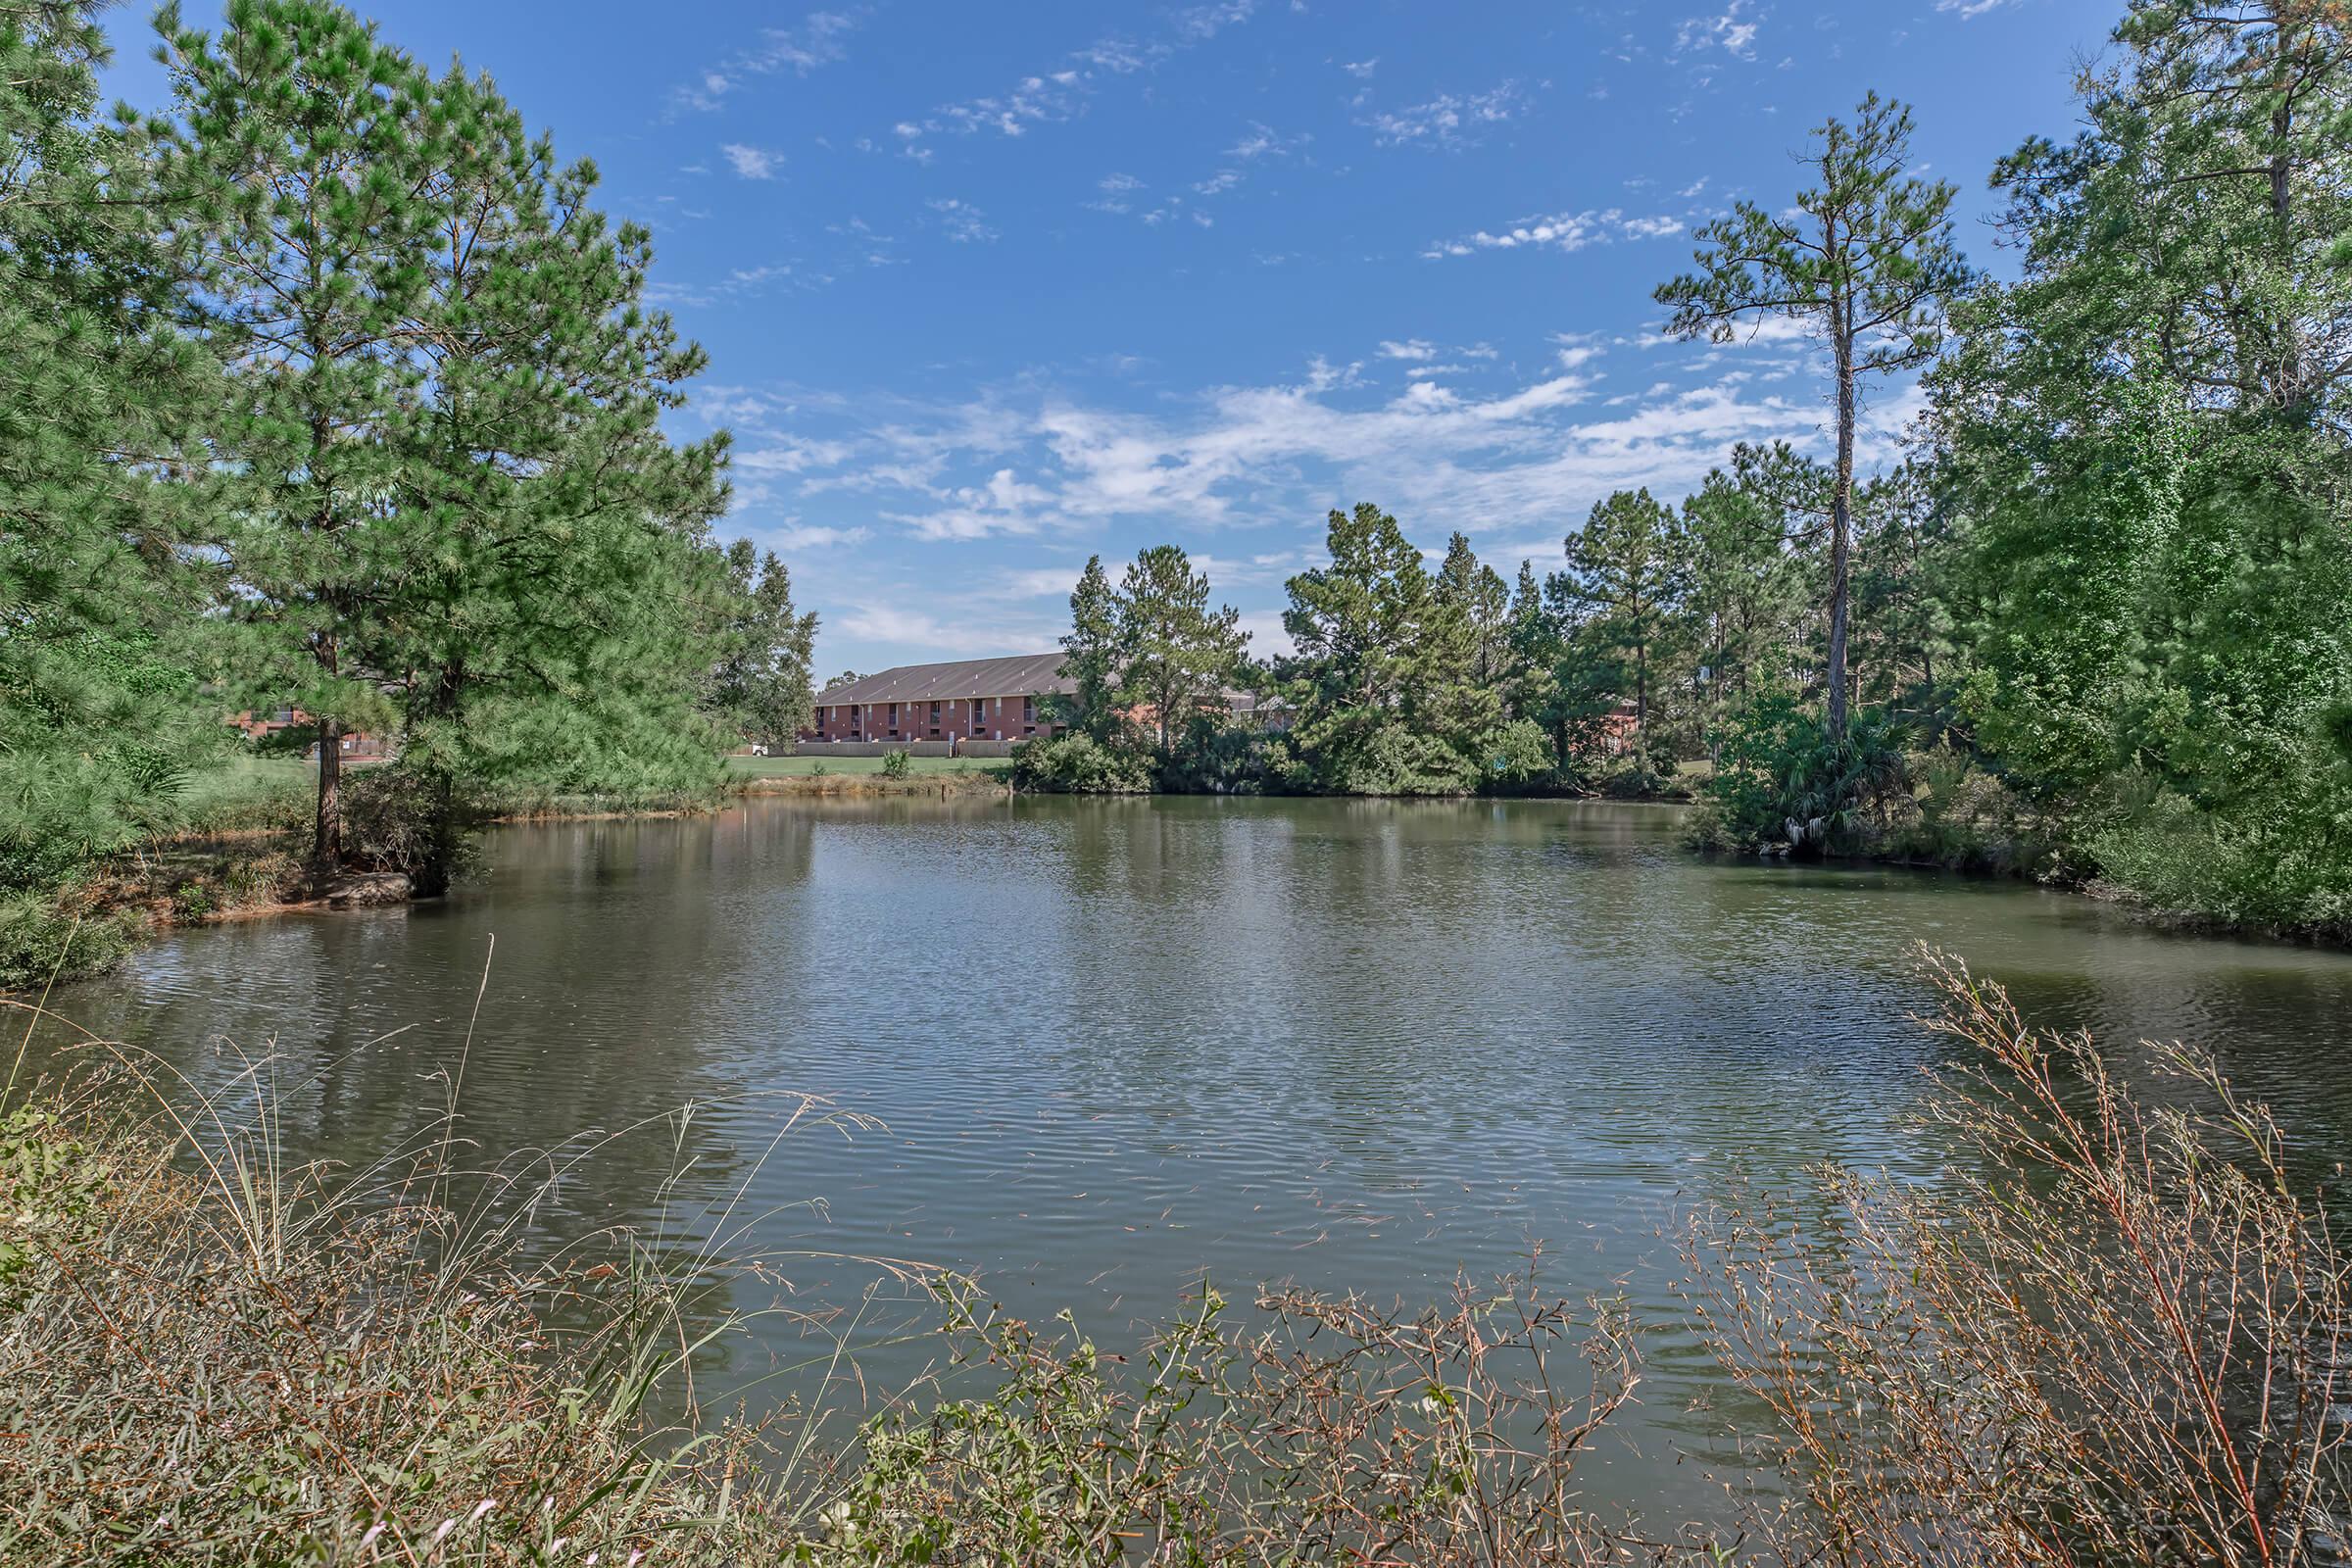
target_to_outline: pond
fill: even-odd
[[[154,1051],[203,1084],[267,1055],[295,1153],[365,1161],[417,1133],[461,1071],[465,1131],[490,1162],[635,1126],[573,1169],[539,1218],[555,1233],[665,1222],[779,1252],[801,1308],[856,1302],[879,1254],[974,1271],[1012,1308],[1042,1319],[1066,1306],[1101,1340],[1124,1342],[1206,1275],[1232,1295],[1279,1279],[1414,1303],[1543,1255],[1544,1283],[1563,1296],[1621,1287],[1652,1310],[1669,1310],[1676,1206],[1717,1195],[1736,1170],[1783,1183],[1825,1156],[1924,1174],[1935,1161],[1902,1123],[1939,1051],[1905,1015],[1929,1005],[1908,956],[1924,940],[2007,982],[2034,1017],[2114,1037],[2180,1036],[2207,1044],[2314,1149],[2341,1150],[2352,1113],[2352,956],[2158,934],[2094,902],[2019,885],[1894,870],[1702,860],[1678,850],[1671,808],[1590,803],[985,799],[749,803],[706,818],[559,822],[494,833],[487,878],[436,906],[238,922],[184,931],[54,1004],[85,1025]],[[1705,1390],[1697,1358],[1668,1344],[1644,1389],[1642,1459],[1620,1461],[1601,1491],[1677,1501],[1697,1482],[1670,1450],[1704,1439],[1681,1412]],[[879,1125],[777,1134],[778,1092],[816,1092]],[[796,1354],[796,1330],[779,1319],[727,1359],[738,1378]],[[867,1374],[887,1387],[933,1347],[873,1346]]]

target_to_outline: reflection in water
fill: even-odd
[[[2207,1042],[2314,1147],[2339,1148],[2352,1094],[2342,1019],[2352,1015],[2352,958],[2156,935],[2091,903],[2016,886],[1881,870],[1697,861],[1677,852],[1664,808],[1573,804],[998,800],[756,803],[705,819],[560,823],[500,832],[490,880],[438,907],[223,925],[185,933],[60,1004],[82,1022],[161,1051],[201,1080],[230,1071],[213,1040],[277,1052],[297,1152],[360,1159],[417,1130],[463,1054],[467,1132],[492,1159],[707,1102],[685,1123],[654,1122],[569,1174],[544,1220],[555,1234],[657,1221],[667,1177],[692,1211],[730,1200],[760,1246],[912,1257],[981,1272],[1015,1309],[1042,1316],[1069,1304],[1102,1336],[1159,1312],[1204,1272],[1235,1288],[1279,1278],[1412,1300],[1436,1295],[1458,1270],[1493,1275],[1543,1245],[1548,1284],[1567,1295],[1614,1287],[1664,1307],[1673,1259],[1655,1232],[1675,1203],[1711,1193],[1735,1162],[1771,1182],[1824,1156],[1925,1173],[1933,1163],[1899,1124],[1938,1048],[1904,1019],[1925,1004],[1904,955],[1924,939],[2013,984],[2030,1012],[2111,1036],[2180,1035]],[[767,1090],[818,1092],[884,1120],[888,1132],[772,1138]],[[1652,1348],[1651,1433],[1673,1427],[1703,1373],[1685,1341]],[[853,1299],[871,1270],[804,1257],[788,1270],[801,1305]],[[746,1374],[797,1348],[784,1327],[742,1356]],[[1689,1485],[1629,1464],[1628,1493]],[[883,1384],[915,1363],[910,1349],[868,1363]],[[469,1050],[466,1026],[491,965]]]

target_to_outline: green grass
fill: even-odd
[[[807,776],[821,768],[829,775],[879,774],[884,760],[877,757],[754,757],[732,756],[726,760],[731,772],[750,777]],[[910,775],[964,773],[1002,774],[1010,770],[1011,762],[1005,759],[908,757]]]
[[[189,829],[199,831],[277,825],[315,789],[315,764],[304,759],[240,756],[190,779],[178,802]]]

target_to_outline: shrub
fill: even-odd
[[[1152,787],[1151,766],[1145,758],[1124,748],[1105,746],[1082,731],[1052,737],[1042,737],[1021,742],[1011,751],[1015,788],[1046,793],[1145,793]]]
[[[1754,701],[1734,714],[1716,740],[1719,765],[1702,789],[1710,808],[1692,830],[1719,847],[1747,849],[1765,846],[1812,853],[1860,847],[1874,830],[1883,830],[1908,792],[1902,726],[1873,710],[1852,714],[1844,738],[1833,741],[1822,722],[1792,698],[1778,695]]]
[[[393,762],[351,771],[342,789],[345,858],[356,867],[408,874],[421,892],[437,894],[479,865],[479,851],[473,828],[485,813],[484,806],[443,774]]]
[[[56,980],[70,980],[100,972],[116,963],[128,950],[139,923],[135,913],[94,907],[78,883],[60,892],[26,891],[0,893],[0,990],[33,992]]]
[[[2352,942],[2352,801],[2332,801],[2319,792],[2283,791],[2278,798],[2249,802],[2225,811],[2200,810],[2180,797],[2164,791],[2122,821],[2096,830],[2085,845],[2103,882],[2134,902],[2155,909],[2219,924]]]
[[[1551,779],[1555,761],[1551,742],[1540,724],[1523,718],[1497,725],[1481,736],[1475,748],[1484,769],[1485,788],[1507,791],[1523,790]]]
[[[11,1311],[0,1351],[0,1562],[34,1564],[86,1558],[159,1563],[579,1563],[594,1552],[616,1567],[659,1544],[658,1561],[694,1567],[782,1559],[800,1534],[790,1500],[796,1452],[736,1422],[670,1432],[649,1415],[649,1401],[701,1348],[744,1321],[726,1305],[723,1259],[662,1253],[628,1233],[608,1233],[572,1252],[535,1247],[523,1222],[542,1188],[451,1166],[452,1139],[359,1171],[288,1168],[269,1143],[271,1111],[237,1125],[220,1107],[260,1098],[251,1073],[218,1100],[172,1099],[154,1125],[132,1124],[77,1099],[0,1119],[0,1292]],[[145,1090],[116,1072],[96,1085],[116,1104]]]
[[[880,770],[882,776],[893,779],[903,779],[908,776],[910,768],[910,754],[902,748],[885,753],[881,760]]]

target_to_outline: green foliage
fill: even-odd
[[[702,706],[732,737],[786,742],[811,724],[814,709],[810,662],[817,622],[815,612],[796,613],[787,567],[771,553],[760,557],[749,540],[736,540],[726,548],[724,594],[713,633],[722,650]]]
[[[1118,735],[1119,721],[1114,694],[1119,682],[1120,658],[1117,602],[1099,554],[1091,557],[1070,598],[1072,629],[1059,640],[1066,656],[1059,671],[1077,684],[1071,697],[1054,699],[1045,716],[1051,722],[1077,728],[1099,743],[1111,743]]]
[[[2221,811],[2206,809],[2168,790],[2124,821],[2093,833],[2086,846],[2103,880],[2143,905],[2233,927],[2352,943],[2352,789],[2325,793],[2284,790],[2275,799],[2254,799]]]
[[[0,989],[36,992],[54,979],[74,979],[105,970],[127,951],[137,921],[129,914],[93,908],[83,887],[69,883],[64,888],[0,892]]]
[[[1789,697],[1776,695],[1760,698],[1736,713],[1717,739],[1718,766],[1702,791],[1708,808],[1693,830],[1708,847],[1742,849],[1769,848],[1797,853],[1837,852],[1862,847],[1870,831],[1885,828],[1898,801],[1909,799],[1903,727],[1872,710],[1857,713],[1840,736]]]
[[[0,1114],[0,1312],[21,1309],[20,1281],[40,1254],[70,1249],[84,1240],[97,1222],[96,1212],[109,1188],[107,1169],[87,1144],[74,1137],[54,1112],[21,1103]]]
[[[1583,528],[1566,541],[1567,569],[1561,574],[1560,596],[1571,618],[1570,646],[1612,690],[1632,692],[1637,726],[1648,721],[1652,656],[1662,638],[1679,620],[1678,610],[1688,588],[1688,551],[1673,511],[1655,502],[1646,490],[1615,493],[1596,504]]]
[[[893,779],[904,779],[909,775],[910,754],[903,749],[888,751],[881,759],[880,772],[882,776]]]
[[[694,711],[719,643],[727,712],[790,713],[794,646],[803,634],[780,572],[718,559],[701,532],[723,509],[724,439],[673,449],[660,425],[704,358],[642,301],[651,241],[642,226],[610,224],[588,203],[596,178],[589,165],[560,166],[486,77],[428,73],[343,8],[320,0],[254,0],[231,8],[218,39],[160,18],[187,130],[158,170],[201,247],[202,284],[190,301],[232,382],[214,444],[234,525],[223,539],[241,684],[316,714],[323,744],[314,856],[326,867],[345,858],[337,734],[354,726],[400,734],[404,761],[454,812],[466,790],[516,783],[618,790],[710,775],[712,733]]]
[[[1013,780],[1017,789],[1051,793],[1142,793],[1152,788],[1152,772],[1150,759],[1138,749],[1103,743],[1082,729],[1058,736],[1041,736],[1020,742],[1012,749]]]
[[[1330,564],[1291,577],[1285,623],[1298,654],[1277,669],[1299,711],[1291,733],[1291,780],[1298,787],[1347,794],[1408,795],[1468,793],[1478,786],[1485,760],[1474,754],[1498,713],[1484,662],[1502,653],[1507,606],[1461,540],[1448,554],[1448,568],[1434,580],[1394,517],[1369,502],[1329,514],[1327,539]]]
[[[171,481],[196,451],[210,384],[206,360],[172,322],[179,259],[153,187],[154,158],[172,139],[164,125],[98,119],[96,69],[106,57],[97,5],[59,0],[0,7],[0,889],[47,894],[102,858],[174,823],[179,787],[223,741],[198,699],[199,612],[209,570],[188,548],[205,530],[204,486]]]

